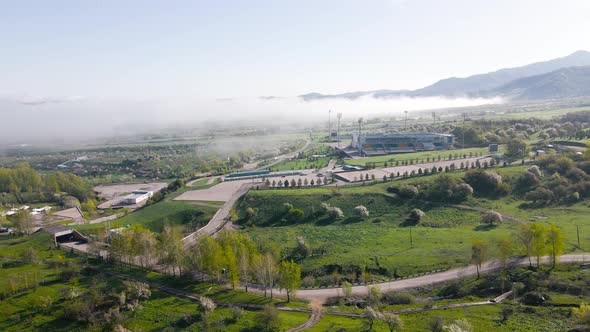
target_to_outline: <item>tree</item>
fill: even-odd
[[[246,214],[246,219],[249,220],[250,220],[256,216],[256,210],[250,207],[248,207],[245,212]]]
[[[456,320],[450,324],[445,326],[444,325],[443,331],[450,332],[472,332],[473,328],[469,322],[465,319],[459,319],[461,320]]]
[[[180,269],[180,265],[182,261],[184,247],[182,241],[182,235],[178,229],[174,227],[170,227],[169,225],[165,225],[163,230],[161,234],[158,249],[160,258],[162,262],[166,265],[170,266],[174,275],[176,274],[176,268]]]
[[[279,266],[279,278],[278,282],[280,289],[284,289],[286,290],[288,302],[290,302],[291,297],[295,295],[296,290],[301,286],[301,270],[300,266],[292,261],[282,261]]]
[[[416,208],[411,211],[408,219],[411,221],[418,223],[425,215],[425,213],[421,210]]]
[[[198,299],[200,300],[199,301],[200,307],[202,311],[201,313],[202,317],[202,322],[204,329],[204,330],[208,330],[209,321],[209,317],[212,312],[216,309],[216,305],[213,300],[207,297],[203,296]]]
[[[275,260],[274,256],[270,253],[265,254],[260,256],[255,263],[255,271],[258,281],[262,284],[264,291],[264,295],[266,296],[268,290],[270,290],[270,296],[272,300],[273,294],[273,287],[275,286],[278,276],[278,271]]]
[[[24,210],[18,210],[14,216],[14,226],[18,233],[27,235],[31,234],[34,227],[35,223],[32,217],[28,211]]]
[[[528,201],[532,201],[534,204],[538,202],[542,202],[542,203],[546,204],[553,200],[554,197],[553,192],[545,188],[541,187],[539,187],[534,190],[527,193],[524,197],[524,199]]]
[[[473,240],[472,245],[472,249],[471,260],[476,266],[477,275],[477,279],[481,278],[480,277],[480,270],[483,263],[485,261],[487,257],[488,245],[484,242],[480,240]]]
[[[498,254],[498,257],[502,264],[504,269],[508,266],[506,266],[508,260],[512,255],[513,249],[513,245],[512,241],[508,238],[503,238],[505,239],[501,239],[497,240],[496,245],[497,250]]]
[[[344,294],[346,298],[350,298],[352,295],[352,284],[346,280],[342,282],[342,289]]]
[[[398,331],[402,329],[403,327],[403,323],[399,316],[393,313],[389,312],[385,313],[382,313],[380,318],[388,327],[390,331],[391,332]]]
[[[361,218],[366,218],[369,216],[369,212],[367,208],[361,204],[353,209],[354,213]]]
[[[517,139],[513,139],[508,142],[506,149],[506,155],[512,158],[520,158],[526,155],[527,149],[527,144],[523,140]]]
[[[368,287],[368,301],[369,305],[374,306],[379,306],[381,303],[382,295],[380,287],[376,285],[374,285]]]
[[[418,195],[419,191],[415,186],[409,185],[405,185],[400,188],[400,189],[398,193],[398,196],[402,198],[409,199],[415,198]]]
[[[300,209],[296,208],[292,208],[288,211],[288,215],[287,218],[292,222],[298,222],[304,219],[304,211]]]
[[[555,268],[558,257],[562,254],[565,247],[565,236],[562,229],[554,225],[550,225],[547,230],[547,243],[549,247],[552,263],[552,267]]]
[[[586,304],[587,303],[584,303],[580,304],[579,308],[574,308],[572,309],[572,313],[578,320],[581,324],[584,324],[589,325],[590,323],[590,305]]]
[[[531,235],[532,235],[531,250],[532,254],[536,257],[536,264],[538,269],[540,267],[540,263],[541,257],[545,254],[546,250],[546,235],[547,233],[545,228],[543,225],[536,223],[532,223],[530,227]]]
[[[258,313],[255,320],[257,324],[260,331],[275,331],[279,329],[281,323],[279,313],[275,307],[271,305],[265,305],[261,312]]]
[[[521,225],[516,233],[514,233],[515,236],[522,245],[524,250],[526,254],[529,259],[529,266],[532,267],[532,263],[531,259],[532,255],[532,251],[533,235],[531,229],[531,224],[527,223]]]
[[[363,315],[364,319],[365,317],[366,331],[372,331],[373,329],[374,322],[379,319],[380,315],[380,313],[371,307],[369,306],[365,308],[365,310]]]
[[[502,223],[503,219],[501,214],[495,211],[491,210],[484,213],[481,218],[481,222],[488,225],[492,225],[500,223]]]

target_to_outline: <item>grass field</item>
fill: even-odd
[[[186,228],[191,226],[195,227],[200,224],[206,224],[215,213],[218,208],[209,206],[200,206],[186,202],[178,201],[165,200],[155,204],[144,207],[123,217],[110,222],[110,227],[115,228],[130,224],[140,224],[155,232],[160,232],[167,223],[171,225],[181,225]],[[73,226],[84,234],[96,234],[105,228],[105,223],[93,224]]]
[[[390,275],[394,271],[402,276],[444,268],[465,265],[470,262],[472,239],[482,239],[492,242],[500,238],[511,238],[518,226],[515,222],[507,221],[495,227],[480,226],[480,212],[417,202],[408,203],[386,193],[386,188],[392,184],[399,185],[433,180],[436,176],[429,176],[363,186],[352,187],[251,191],[242,201],[239,209],[242,213],[247,206],[257,210],[257,215],[249,222],[256,227],[245,227],[244,231],[260,243],[271,242],[286,251],[296,246],[297,237],[303,236],[307,244],[313,248],[325,248],[325,254],[312,256],[299,261],[305,273],[322,273],[326,267],[339,266],[346,270],[352,266],[366,266],[375,270],[386,269]],[[554,223],[563,228],[566,235],[566,252],[578,251],[576,225],[580,230],[580,242],[582,249],[590,249],[590,208],[584,202],[569,206],[550,207],[538,209],[524,209],[521,201],[511,196],[497,200],[473,198],[462,204],[492,209],[523,221],[534,220],[545,224]],[[318,210],[322,201],[342,209],[345,217],[335,221],[322,217],[312,216]],[[289,221],[282,203],[288,203],[303,210],[306,217],[297,223]],[[427,214],[419,225],[413,226],[405,221],[412,208],[420,208]],[[506,179],[525,171],[525,166],[494,169]],[[353,208],[358,205],[365,205],[371,214],[367,219],[361,219],[353,215]],[[449,173],[454,177],[462,177],[462,172]],[[493,245],[489,257],[495,257]],[[412,233],[412,247],[410,243],[410,229]]]
[[[359,165],[363,166],[369,163],[376,163],[379,167],[385,162],[392,162],[410,160],[415,160],[417,159],[425,162],[427,157],[431,159],[440,157],[446,160],[450,154],[456,154],[460,155],[467,154],[469,157],[469,153],[475,154],[477,153],[488,154],[488,148],[467,148],[465,149],[461,149],[437,151],[426,151],[410,153],[404,153],[370,157],[346,160],[346,163],[352,165]]]
[[[297,159],[286,161],[272,167],[273,171],[299,170],[304,169],[319,169],[324,167],[328,165],[328,163],[331,158],[329,157],[319,157],[313,160],[303,159]]]

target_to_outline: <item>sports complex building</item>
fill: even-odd
[[[376,155],[383,155],[388,154],[409,152],[422,151],[452,149],[454,142],[454,136],[450,134],[428,133],[410,133],[388,134],[369,134],[359,135],[355,133],[352,136],[352,148],[358,151],[361,156]]]

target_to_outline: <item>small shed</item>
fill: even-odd
[[[74,242],[80,242],[78,241],[86,242],[87,240],[85,236],[84,236],[76,230],[68,228],[62,225],[54,225],[52,226],[44,227],[40,230],[50,234],[51,234],[56,245],[59,243]]]

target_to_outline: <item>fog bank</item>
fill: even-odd
[[[203,100],[187,98],[180,98],[164,100],[101,100],[77,97],[73,98],[50,98],[30,99],[4,98],[0,99],[0,114],[4,120],[0,125],[0,140],[5,144],[19,144],[33,142],[71,143],[72,141],[102,137],[125,136],[142,133],[149,133],[176,128],[211,127],[216,125],[257,126],[292,126],[297,127],[320,126],[327,121],[327,110],[343,113],[343,120],[353,120],[361,116],[367,117],[399,114],[405,110],[412,111],[502,103],[502,99],[443,98],[439,97],[419,98],[404,97],[400,98],[380,99],[368,97],[353,100],[343,99],[331,99],[306,102],[296,97],[225,98],[213,100]]]

